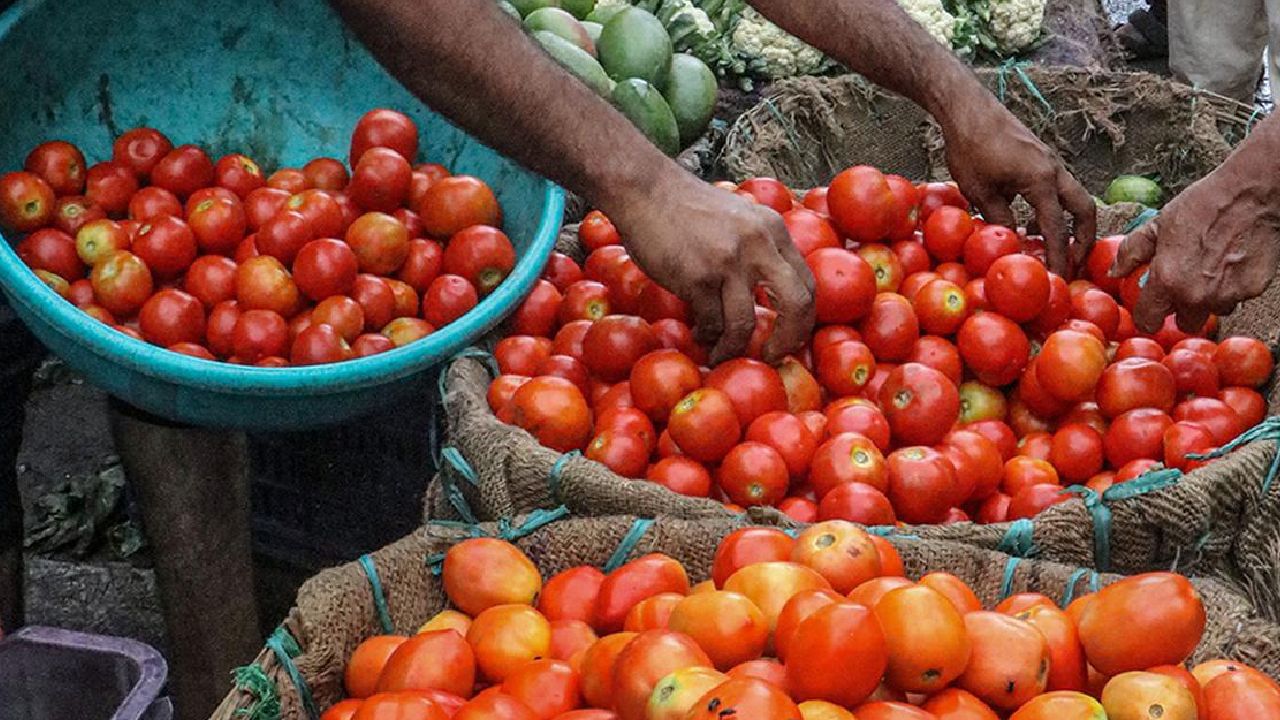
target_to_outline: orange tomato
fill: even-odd
[[[972,646],[970,663],[958,680],[957,685],[973,694],[993,707],[1005,711],[1016,709],[1045,690],[1049,668],[1049,647],[1043,635],[1027,622],[998,613],[978,611],[963,616]]]
[[[886,701],[877,701],[864,704],[856,708],[856,717],[860,720],[935,720],[934,716],[928,712],[912,705],[900,702]]]
[[[617,720],[617,715],[611,711],[598,709],[586,709],[582,710],[577,710],[557,716],[554,720]]]
[[[1020,708],[1011,716],[1009,720],[1118,720],[1117,716],[1111,716],[1098,701],[1082,693],[1067,691],[1057,691],[1044,694],[1031,700]]]
[[[612,707],[613,691],[613,668],[618,656],[629,643],[636,637],[638,633],[622,632],[600,638],[583,653],[580,666],[582,692],[588,705],[605,708]]]
[[[904,587],[910,587],[916,584],[904,577],[892,576],[885,576],[872,579],[857,587],[847,595],[848,599],[869,609],[873,609],[887,592]]]
[[[800,703],[798,707],[802,720],[857,720],[853,714],[839,705],[819,700],[811,700]]]
[[[661,593],[640,601],[627,613],[623,629],[627,631],[639,632],[655,629],[666,629],[673,608],[686,596],[678,593]]]
[[[780,530],[772,528],[749,527],[734,531],[721,540],[714,554],[711,577],[717,588],[722,588],[730,576],[745,566],[760,562],[789,560],[795,540]]]
[[[994,611],[1005,614],[1014,615],[1032,607],[1041,605],[1057,607],[1053,601],[1043,594],[1031,592],[1013,594],[1003,600],[995,606]]]
[[[842,520],[830,520],[812,525],[804,530],[797,538],[790,560],[814,569],[828,581],[837,593],[847,593],[864,582],[879,575],[881,570],[879,552],[867,533],[855,524]]]
[[[785,666],[777,660],[769,658],[762,658],[743,663],[729,670],[726,674],[730,679],[755,678],[771,683],[778,687],[786,689],[787,685]]]
[[[453,720],[537,720],[538,716],[524,703],[494,687],[482,692],[461,707],[457,713],[453,716]]]
[[[1147,672],[1126,672],[1111,678],[1104,687],[1101,699],[1108,720],[1149,720],[1156,717],[1162,720],[1198,720],[1198,711],[1194,695],[1178,680],[1166,675]]]
[[[949,688],[932,696],[921,705],[922,709],[931,712],[940,720],[998,720],[999,716],[985,703],[971,693],[958,688]]]
[[[418,633],[440,630],[454,630],[465,637],[471,622],[471,618],[460,612],[453,610],[444,610],[433,616],[418,629]]]
[[[567,662],[551,659],[539,659],[525,664],[507,677],[501,685],[502,692],[527,705],[540,720],[549,720],[560,714],[576,709],[581,703],[580,677]]]
[[[344,673],[344,686],[349,697],[356,698],[367,698],[375,693],[380,675],[390,657],[400,645],[407,641],[408,637],[400,636],[383,635],[370,637],[359,644],[348,661]]]
[[[775,653],[779,659],[785,660],[795,630],[802,621],[819,609],[844,600],[840,595],[829,589],[815,589],[799,592],[787,601],[778,616],[773,636]]]
[[[769,637],[769,629],[765,616],[747,596],[728,591],[715,591],[681,598],[672,610],[668,623],[668,629],[689,635],[707,654],[716,668],[724,670],[761,656]]]
[[[411,690],[441,690],[462,697],[469,697],[475,685],[475,656],[467,641],[456,630],[438,630],[418,634],[399,645],[389,658],[379,677],[377,688],[378,692],[391,692]]]
[[[1149,668],[1147,672],[1168,676],[1179,682],[1192,696],[1198,709],[1203,705],[1202,689],[1200,684],[1190,671],[1180,665],[1166,665]]]
[[[347,699],[339,702],[329,708],[321,715],[320,720],[351,720],[362,704],[362,701],[358,699]]]
[[[353,716],[353,720],[446,720],[447,716],[439,706],[426,697],[409,692],[396,692],[392,693],[379,693],[364,700]]]
[[[551,638],[549,652],[551,658],[563,660],[569,660],[575,655],[591,646],[599,638],[588,624],[580,620],[556,620],[550,622],[551,632]]]
[[[483,676],[494,682],[500,682],[528,661],[547,656],[550,647],[551,631],[549,622],[532,607],[525,605],[500,605],[488,609],[476,616],[467,634],[467,641],[474,651],[477,665]]]
[[[876,535],[870,535],[870,539],[876,548],[879,556],[881,568],[881,576],[903,577],[905,573],[902,558],[896,549],[886,538]]]
[[[852,604],[836,603],[818,610],[801,622],[794,633],[792,647],[804,648],[806,652],[791,652],[785,664],[788,687],[797,700],[825,700],[849,707],[862,702],[875,690],[888,664],[888,649],[884,635],[871,611],[864,607]]]
[[[1170,573],[1149,573],[1123,579],[1100,590],[1085,607],[1077,624],[1088,662],[1106,675],[1183,662],[1199,643],[1206,623],[1205,610],[1197,592],[1185,577]]]
[[[724,589],[746,595],[764,614],[771,632],[776,626],[778,617],[788,600],[801,591],[815,589],[830,589],[830,584],[823,576],[806,566],[790,562],[764,562],[747,566],[734,573],[724,584]]]
[[[713,689],[697,700],[685,720],[722,720],[729,717],[738,720],[801,720],[800,710],[785,692],[773,684],[753,678],[730,679]]]
[[[1224,672],[1203,687],[1204,717],[1210,720],[1250,720],[1280,717],[1280,689],[1270,678],[1255,672]]]
[[[593,618],[594,608],[600,587],[606,576],[598,569],[588,566],[578,566],[564,571],[547,580],[538,599],[537,609],[551,621],[570,619],[591,622]]]
[[[1046,689],[1052,691],[1066,690],[1084,692],[1088,685],[1087,666],[1076,627],[1065,612],[1051,605],[1035,605],[1012,615],[1031,624],[1045,637],[1049,649],[1050,667]]]
[[[651,630],[637,635],[619,654],[613,666],[613,707],[622,720],[644,720],[648,702],[658,682],[674,671],[689,667],[711,667],[711,661],[692,639],[683,634],[665,630]]]
[[[594,611],[594,626],[597,631],[605,633],[615,632],[623,628],[627,613],[639,602],[651,596],[667,592],[683,595],[688,593],[689,585],[688,578],[682,565],[666,555],[653,553],[626,563],[607,575],[600,587]]]
[[[919,580],[920,584],[932,588],[948,598],[962,615],[982,610],[982,605],[975,593],[965,582],[954,575],[944,572],[933,572],[925,575]]]
[[[1196,665],[1190,672],[1202,689],[1220,675],[1228,673],[1244,673],[1266,678],[1267,676],[1249,666],[1239,662],[1225,659],[1214,659]]]
[[[683,720],[701,697],[711,690],[729,679],[725,674],[713,669],[704,667],[690,667],[674,671],[660,680],[655,687],[647,702],[645,720]]]
[[[947,597],[925,585],[890,590],[873,608],[874,615],[882,630],[888,651],[888,666],[885,679],[889,686],[908,692],[927,694],[943,689],[959,676],[968,664],[971,648],[963,617]]]
[[[542,580],[539,571],[524,553],[508,542],[491,538],[471,538],[455,544],[446,553],[443,564],[442,576],[444,588],[452,604],[465,613],[474,617],[490,607],[509,604],[532,604],[542,587]]]

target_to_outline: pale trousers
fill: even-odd
[[[1270,40],[1272,50],[1268,54],[1272,83],[1280,81],[1276,52],[1280,45],[1280,0],[1168,0],[1170,70],[1176,78],[1195,87],[1208,90],[1252,104],[1258,80],[1262,72],[1263,54]]]

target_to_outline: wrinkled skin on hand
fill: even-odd
[[[814,323],[813,277],[792,242],[779,213],[710,185],[683,171],[667,173],[644,192],[632,193],[616,207],[605,210],[621,234],[630,255],[650,277],[689,303],[699,341],[712,347],[712,364],[744,354],[755,326],[754,287],[762,284],[773,300],[778,316],[774,330],[765,348],[765,359],[772,362],[797,349],[806,341]]]
[[[1096,207],[1090,194],[1067,170],[1057,155],[1036,137],[990,95],[968,102],[960,114],[943,122],[947,162],[953,177],[966,197],[978,207],[988,222],[1016,228],[1016,222],[1009,203],[1019,194],[1035,209],[1038,223],[1046,241],[1048,264],[1051,270],[1069,280],[1074,269],[1081,267],[1096,238]],[[1064,209],[1072,217],[1076,242],[1071,244],[1072,233],[1064,218]]]
[[[1111,271],[1112,277],[1124,277],[1149,261],[1148,277],[1133,313],[1136,325],[1144,331],[1155,332],[1169,313],[1176,313],[1178,328],[1191,333],[1202,328],[1209,314],[1229,314],[1238,303],[1261,294],[1274,276],[1280,257],[1280,212],[1265,178],[1251,177],[1226,165],[1193,185],[1169,203],[1157,218],[1126,237]]]

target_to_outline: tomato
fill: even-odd
[[[932,257],[940,262],[952,262],[959,259],[964,251],[967,239],[974,231],[973,220],[965,208],[944,205],[931,211],[924,212],[923,236],[924,246]],[[922,209],[928,206],[922,204]]]
[[[90,274],[90,280],[98,303],[116,316],[126,317],[134,314],[151,294],[153,289],[152,276],[146,264],[135,255],[127,251],[122,250],[115,252],[95,265]]]
[[[78,251],[78,241],[66,233],[51,227],[35,231],[19,242],[15,249],[20,259],[34,270],[42,270],[55,274],[69,282],[85,277],[85,263],[92,265],[92,261],[100,261],[118,250],[128,249],[127,238],[120,238],[119,228],[106,225],[109,221],[104,220],[99,228],[86,233],[86,237],[105,236],[99,241],[79,243],[86,246],[86,259],[82,259]]]
[[[258,256],[247,260],[238,266],[236,278],[236,298],[243,309],[262,309],[271,310],[284,316],[292,316],[299,303],[299,294],[298,289],[291,276],[281,263],[272,256]]]
[[[1004,468],[1004,474],[999,488],[1006,494],[1014,496],[1024,488],[1041,484],[1060,485],[1058,472],[1054,466],[1045,459],[1025,456],[1018,456],[1006,461]]]
[[[584,453],[587,458],[601,463],[617,474],[630,478],[641,478],[647,467],[650,450],[649,444],[637,435],[623,431],[605,430],[600,432],[587,445]]]
[[[531,380],[516,391],[512,399],[514,423],[534,435],[544,446],[563,452],[581,448],[586,442],[591,430],[590,410],[580,390],[570,381],[554,377],[539,377]]]
[[[243,200],[247,198],[253,191],[266,186],[266,181],[259,166],[250,158],[241,154],[230,154],[220,158],[214,166],[214,183],[218,186],[230,190]]]
[[[353,284],[350,296],[359,304],[364,317],[366,331],[379,331],[392,320],[395,313],[395,295],[390,285],[380,277],[367,274],[358,274]],[[433,305],[428,307],[425,297],[423,305],[425,319],[437,326],[441,326],[450,321],[438,322],[435,318],[441,317],[440,309],[434,301],[439,298],[433,295]],[[459,279],[463,286],[470,288],[465,282]]]
[[[930,367],[916,363],[906,363],[892,371],[879,393],[880,404],[898,442],[906,444],[933,444],[939,442],[955,423],[959,413],[959,394],[954,384],[942,373]]]
[[[1161,665],[1182,663],[1198,644],[1205,626],[1205,611],[1198,594],[1187,578],[1171,573],[1148,573],[1120,580],[1100,590],[1084,608],[1078,624],[1080,638],[1090,664],[1104,674],[1112,676],[1125,672]]]
[[[875,690],[889,663],[889,649],[885,636],[871,611],[859,605],[836,603],[819,609],[799,623],[791,640],[792,646],[807,649],[802,653],[789,653],[786,663],[787,680],[794,697],[801,700],[820,699],[851,707],[865,700]]]
[[[952,282],[958,286],[962,286],[968,283],[969,279],[968,274],[962,265],[956,262],[946,262],[938,265],[934,270],[935,274],[940,278]]]
[[[856,340],[848,340],[823,346],[821,350],[815,354],[817,378],[831,392],[840,396],[848,396],[860,394],[875,373],[875,357],[866,345]]]
[[[336,191],[345,189],[349,181],[349,177],[346,168],[339,160],[329,157],[320,157],[309,161],[303,166],[302,171],[308,187],[323,190],[331,190]]]
[[[1246,429],[1237,414],[1223,402],[1212,397],[1194,398],[1183,402],[1174,409],[1173,416],[1174,421],[1186,421],[1197,422],[1205,426],[1213,436],[1217,446],[1225,445]]]
[[[592,393],[595,397],[593,403],[593,410],[598,413],[602,413],[611,408],[630,408],[635,406],[630,393],[630,383],[626,381],[610,386],[593,379],[593,388]]]
[[[580,655],[599,638],[586,622],[579,620],[557,620],[551,622],[551,629],[552,633],[549,653],[552,658],[569,661]]]
[[[822,496],[818,508],[817,518],[822,521],[833,520],[843,520],[868,525],[893,525],[898,521],[891,503],[882,490],[861,482],[848,482],[836,485]]]
[[[964,362],[983,384],[995,386],[1005,385],[1015,380],[1026,366],[1030,353],[1030,343],[1022,329],[1008,319],[996,313],[984,312],[971,316],[964,321],[957,335],[956,341],[957,347]]]
[[[814,301],[818,323],[848,323],[860,319],[870,311],[875,298],[876,288],[875,275],[870,265],[852,252],[838,248],[820,248],[806,256],[806,262],[814,276],[816,285]]]
[[[351,349],[348,343],[338,331],[328,324],[315,323],[299,332],[292,343],[289,359],[293,365],[307,365],[340,362],[351,358]]]
[[[338,702],[330,707],[321,715],[320,720],[351,720],[363,703],[360,699],[353,698]]]
[[[287,191],[267,187],[263,187],[251,191],[244,200],[247,228],[255,231],[260,229],[262,225],[282,211],[286,209],[291,196]]]
[[[1061,476],[1068,481],[1075,483],[1083,482],[1101,470],[1104,462],[1103,437],[1096,429],[1084,424],[1068,424],[1060,427],[1054,435],[1050,460]]]
[[[354,286],[359,271],[357,257],[346,243],[329,237],[310,241],[299,250],[293,264],[293,276],[300,291],[313,300],[319,301],[334,295],[344,295],[350,292]]]
[[[0,227],[20,233],[33,232],[51,223],[54,217],[56,197],[52,188],[39,176],[30,172],[13,172],[0,176]]]
[[[877,292],[897,292],[906,276],[902,262],[894,252],[887,246],[875,243],[862,245],[856,250],[856,254],[869,264],[875,276]]]
[[[668,428],[672,438],[684,453],[695,459],[709,463],[720,461],[738,441],[741,436],[741,426],[731,398],[725,393],[710,386],[691,392],[677,403],[671,411]]]
[[[1021,243],[1017,233],[1013,230],[999,225],[985,225],[976,229],[964,240],[963,257],[966,270],[972,277],[985,277],[992,264],[999,258],[1020,253]]]
[[[933,182],[925,183],[919,186],[920,198],[920,218],[925,221],[937,209],[944,206],[951,206],[964,209],[969,209],[969,203],[953,181]]]
[[[127,167],[111,162],[103,162],[90,167],[86,174],[85,197],[89,202],[102,208],[110,216],[123,216],[128,209],[130,199],[138,190],[138,180]],[[53,206],[51,199],[46,205]]]
[[[1102,693],[1102,703],[1109,717],[1122,718],[1149,716],[1154,713],[1153,708],[1158,708],[1160,716],[1172,720],[1194,720],[1199,717],[1196,698],[1190,690],[1173,677],[1149,672],[1128,672],[1115,676],[1108,681]]]
[[[399,644],[388,659],[378,678],[377,692],[390,692],[410,690],[440,690],[462,697],[470,696],[475,680],[475,659],[471,648],[458,632],[451,630],[438,630],[418,634]]]
[[[1043,389],[1060,400],[1067,402],[1078,402],[1091,397],[1107,365],[1106,351],[1104,345],[1088,335],[1070,330],[1062,330],[1053,333],[1047,338],[1037,358],[1036,380]]]
[[[646,705],[646,720],[683,720],[702,696],[728,679],[726,675],[710,668],[696,666],[681,669],[669,674],[657,683]]]
[[[938,522],[957,501],[957,482],[953,466],[943,455],[929,447],[913,446],[899,449],[889,454],[886,460],[888,487],[887,494],[899,519],[909,523],[926,524]]]
[[[713,666],[721,670],[727,670],[741,663],[761,657],[769,637],[769,629],[765,616],[746,596],[733,592],[714,590],[710,592],[691,595],[680,600],[671,613],[668,624],[670,630],[688,635],[706,652]]]
[[[675,456],[663,458],[649,468],[645,475],[646,479],[663,486],[674,492],[691,497],[709,497],[712,485],[712,476],[702,464],[685,457]]]
[[[840,432],[819,445],[814,452],[809,477],[809,481],[820,500],[839,486],[849,483],[863,483],[883,492],[888,489],[887,471],[884,455],[868,437],[855,432]]]
[[[395,348],[395,343],[383,335],[366,333],[358,336],[351,344],[352,358],[366,357],[388,351]]]
[[[65,298],[77,307],[82,308],[96,304],[93,292],[92,284],[87,278],[83,278],[69,284],[67,290]]]
[[[153,185],[139,189],[131,198],[128,205],[128,218],[146,221],[159,216],[168,215],[182,217],[184,213],[182,204],[175,195],[167,190]]]
[[[1107,339],[1115,338],[1119,324],[1119,308],[1114,299],[1106,293],[1097,289],[1088,289],[1071,297],[1072,317],[1092,322],[1100,328]]]
[[[656,421],[664,421],[670,414],[672,408],[685,396],[702,385],[702,379],[696,364],[677,350],[663,349],[648,353],[637,360],[629,373],[633,400],[637,408]]]
[[[1203,716],[1212,720],[1241,720],[1274,716],[1280,712],[1280,689],[1268,678],[1253,673],[1227,672],[1205,684],[1203,690],[1204,704],[1202,708]]]
[[[819,213],[825,216],[829,216],[829,207],[827,202],[828,192],[828,187],[815,187],[807,191],[802,199],[802,203],[804,207]]]
[[[455,234],[446,247],[443,259],[443,272],[459,275],[467,279],[483,294],[491,292],[504,280],[514,266],[516,258],[514,248],[505,234],[495,228],[484,226],[472,226]]]
[[[993,441],[982,435],[969,429],[950,431],[943,439],[943,443],[964,457],[964,465],[971,476],[972,490],[968,496],[974,499],[984,499],[993,493],[999,485],[1004,476],[1004,462],[999,449]],[[959,473],[960,469],[953,454],[948,453],[947,456],[951,461]]]
[[[1235,411],[1241,420],[1241,427],[1248,428],[1260,423],[1266,415],[1267,410],[1265,401],[1257,391],[1248,388],[1236,387],[1225,387],[1218,394],[1218,398]]]
[[[271,256],[287,264],[292,264],[302,247],[316,238],[310,224],[302,214],[293,210],[285,209],[263,223],[256,235],[255,245],[261,254]]]
[[[180,198],[185,198],[200,189],[214,184],[216,175],[213,163],[206,153],[196,145],[183,145],[175,148],[164,155],[153,167],[150,174],[150,180],[152,184],[170,191]]]
[[[1061,486],[1057,484],[1039,483],[1024,486],[1011,496],[1007,512],[1007,520],[1015,520],[1034,517],[1049,507],[1053,505],[1065,502],[1073,498],[1071,494],[1064,492]]]
[[[790,560],[810,567],[826,578],[836,592],[843,594],[849,592],[862,583],[880,574],[881,566],[879,552],[867,533],[848,520],[829,520],[807,527],[797,538]]]
[[[619,654],[613,666],[613,706],[624,720],[644,720],[646,708],[655,686],[671,672],[691,667],[707,667],[711,665],[709,658],[691,638],[680,633],[662,630],[653,630],[638,634]]]
[[[443,274],[432,281],[422,299],[423,318],[437,327],[442,327],[461,317],[477,305],[479,300],[476,290],[468,281],[457,275]],[[357,288],[360,281],[357,277]]]
[[[726,581],[738,570],[756,563],[788,560],[795,543],[793,539],[781,531],[773,528],[749,527],[734,531],[725,537],[716,548],[712,567],[711,576],[717,588],[723,588]]]
[[[201,343],[205,338],[205,316],[200,301],[188,293],[172,289],[164,289],[152,296],[143,304],[139,316],[140,332],[148,342],[165,347],[180,343]]]
[[[381,635],[368,638],[357,646],[347,663],[344,673],[344,686],[348,695],[354,698],[367,698],[375,693],[379,677],[390,657],[408,638],[401,636]]]
[[[957,331],[969,313],[967,301],[964,291],[958,286],[947,280],[938,279],[927,284],[917,293],[912,303],[921,328],[927,333],[939,335],[951,334]]]
[[[1274,362],[1271,352],[1265,344],[1253,338],[1241,337],[1229,337],[1219,343],[1213,357],[1223,385],[1251,387],[1255,388],[1260,387],[1269,379],[1274,368]]]
[[[774,639],[777,657],[785,661],[791,647],[795,631],[801,622],[820,609],[836,603],[843,602],[844,598],[830,589],[820,588],[797,592],[783,606],[777,618]]]
[[[1189,460],[1186,456],[1193,453],[1208,453],[1217,446],[1214,436],[1207,427],[1199,422],[1176,422],[1165,429],[1163,436],[1163,462],[1165,466],[1185,471],[1189,471],[1202,466],[1205,462]]]
[[[1176,380],[1168,367],[1157,361],[1142,357],[1131,357],[1116,362],[1105,369],[1096,387],[1096,396],[1099,410],[1106,418],[1114,418],[1130,410],[1140,408],[1153,408],[1166,413],[1173,409],[1177,393]]]
[[[972,645],[971,661],[956,684],[995,708],[1007,711],[1019,707],[1045,690],[1050,665],[1048,644],[1043,635],[1033,626],[1025,621],[992,612],[978,612],[966,613],[964,620]]]
[[[558,320],[563,325],[567,325],[576,320],[595,321],[609,315],[611,310],[606,286],[596,281],[584,280],[571,284],[565,291],[558,313]]]
[[[537,375],[540,367],[551,354],[551,342],[544,338],[528,336],[513,335],[504,338],[498,342],[494,349],[494,356],[502,373],[530,376]]]
[[[595,603],[605,576],[596,568],[588,566],[579,566],[565,570],[549,579],[538,596],[537,608],[550,620],[569,620],[592,621]]]
[[[685,720],[712,720],[729,717],[745,720],[801,720],[800,710],[784,691],[774,684],[755,678],[736,678],[723,683],[709,691],[696,701]]]
[[[749,441],[763,443],[772,447],[781,455],[787,466],[790,476],[797,479],[802,478],[808,474],[810,464],[818,443],[806,425],[797,416],[781,411],[774,411],[758,416],[748,427],[744,437]],[[633,380],[633,395],[635,385]]]
[[[404,225],[390,215],[378,212],[369,212],[357,219],[348,229],[345,236],[346,242],[352,249],[362,272],[385,275],[393,274],[403,266],[408,256],[410,239],[408,232]]]
[[[987,300],[994,309],[1015,322],[1027,322],[1039,316],[1047,307],[1050,296],[1050,285],[1049,274],[1041,262],[1029,256],[1020,254],[1008,254],[994,261],[986,274],[985,293]]]
[[[583,337],[583,360],[595,375],[608,382],[615,382],[627,378],[632,368],[639,359],[657,348],[657,341],[648,323],[635,316],[612,315],[601,319],[593,324]]]
[[[910,301],[900,295],[892,293],[882,293],[876,296],[869,312],[859,327],[863,340],[873,353],[878,361],[901,362],[908,357],[919,335],[920,326]],[[919,295],[925,294],[923,289]]]
[[[1017,455],[1047,462],[1050,458],[1052,451],[1052,435],[1047,431],[1043,431],[1025,434],[1019,439]]]
[[[88,200],[82,196],[69,196],[58,198],[55,203],[50,221],[55,228],[75,236],[84,225],[95,220],[106,218],[106,214],[100,207],[90,204]],[[3,194],[3,178],[0,178],[0,208],[4,205]],[[4,226],[3,210],[0,209],[0,226]]]
[[[874,605],[873,612],[883,632],[888,653],[886,681],[890,687],[909,692],[930,693],[943,689],[960,675],[969,661],[970,645],[962,615],[945,596],[926,586],[915,586],[890,590]]]
[[[501,682],[532,660],[546,656],[550,645],[550,626],[546,618],[526,604],[502,604],[489,607],[475,616],[467,634],[467,641],[475,652],[477,666],[482,676],[494,682]]]
[[[578,707],[580,703],[580,682],[578,674],[567,662],[553,659],[538,659],[518,669],[503,681],[502,691],[531,708],[539,720],[548,720]]]
[[[129,130],[118,137],[113,144],[112,161],[130,168],[137,177],[144,180],[148,178],[156,164],[172,150],[172,144],[166,136],[154,129],[143,127]]]
[[[892,215],[893,221],[889,231],[889,238],[895,240],[910,238],[915,234],[920,218],[919,206],[921,197],[919,191],[913,183],[900,175],[890,174],[885,176],[895,200],[895,209]]]
[[[398,279],[407,283],[417,292],[424,293],[434,279],[440,275],[443,261],[443,249],[440,244],[432,240],[418,239],[413,239],[409,241],[405,260],[397,275]]]
[[[559,252],[552,252],[542,273],[542,277],[548,280],[562,293],[566,291],[570,285],[584,279],[581,267],[571,258]]]
[[[209,348],[217,355],[223,357],[228,357],[234,354],[233,340],[234,330],[240,315],[238,304],[235,300],[228,300],[219,303],[211,309],[206,321],[206,341]]]
[[[342,236],[347,227],[342,209],[330,193],[322,190],[308,189],[290,197],[285,207],[300,213],[306,218],[311,227],[313,235],[320,237],[335,237]]]
[[[270,310],[257,309],[241,310],[236,322],[232,336],[232,346],[235,356],[246,362],[255,362],[267,357],[284,355],[289,341],[289,332],[288,325],[282,316]],[[238,304],[243,308],[243,303]]]
[[[615,226],[603,213],[597,210],[592,210],[585,217],[578,227],[578,237],[589,252],[603,247],[622,244],[621,239]]]
[[[842,248],[843,246],[838,235],[829,220],[821,214],[805,207],[784,212],[783,219],[792,241],[803,258],[818,248]]]
[[[464,228],[475,225],[501,226],[501,210],[491,189],[481,180],[469,176],[459,175],[439,180],[430,186],[418,204],[412,208],[421,218],[424,231],[434,238],[448,238]]]
[[[388,109],[374,109],[365,113],[357,123],[352,133],[348,160],[352,166],[356,165],[365,152],[372,148],[379,147],[390,148],[399,154],[408,162],[412,162],[416,159],[418,147],[418,129],[412,119],[400,112]]]
[[[524,703],[495,687],[491,687],[460,707],[453,717],[456,720],[538,720],[539,716]]]
[[[188,216],[188,222],[203,252],[222,254],[230,254],[244,237],[246,229],[246,220],[243,208],[238,199],[233,201],[209,199],[198,204]]]
[[[1191,350],[1183,349],[1174,349],[1162,360],[1162,364],[1172,373],[1179,397],[1188,396],[1215,397],[1219,389],[1219,371],[1213,360],[1212,356]]]
[[[998,720],[996,713],[985,703],[969,692],[958,688],[949,688],[929,697],[920,707],[924,710],[931,713],[939,720]]]
[[[584,698],[589,705],[600,707],[611,707],[613,703],[613,668],[618,656],[629,643],[636,637],[638,633],[624,632],[603,637],[591,645],[583,655],[581,663],[581,685]]]
[[[409,195],[412,178],[412,170],[408,161],[401,154],[389,148],[375,147],[364,152],[355,165],[347,192],[356,205],[363,210],[390,213],[402,205]]]
[[[562,355],[551,355],[543,361],[538,370],[538,374],[559,377],[569,380],[575,384],[586,396],[590,390],[590,380],[588,371],[582,363],[573,357]]]
[[[746,193],[759,204],[764,205],[781,214],[791,211],[795,204],[794,197],[789,189],[783,183],[773,178],[761,177],[746,180],[738,186],[738,191]]]
[[[784,497],[789,485],[789,470],[781,454],[771,446],[757,442],[743,442],[726,453],[716,473],[717,484],[732,502],[746,507],[760,505],[774,505]]]

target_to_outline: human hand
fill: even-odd
[[[1035,210],[1040,229],[1046,241],[1049,269],[1065,278],[1082,265],[1096,238],[1096,208],[1092,197],[1068,171],[1056,155],[991,96],[964,104],[965,110],[948,118],[940,118],[944,129],[947,162],[953,178],[965,196],[978,207],[987,222],[1013,227],[1016,221],[1009,204],[1016,195],[1021,195]],[[1071,235],[1064,220],[1064,208],[1072,216],[1076,243],[1070,243]]]
[[[804,345],[814,324],[813,277],[792,242],[781,218],[775,211],[712,186],[673,166],[672,170],[644,190],[621,196],[612,206],[603,208],[619,231],[629,253],[646,274],[689,304],[699,342],[712,347],[711,360],[713,364],[744,354],[755,326],[754,289],[760,284],[771,297],[778,315],[774,330],[765,347],[765,359],[772,362]]]
[[[1178,326],[1187,333],[1202,329],[1210,313],[1229,314],[1238,303],[1262,293],[1275,273],[1280,256],[1280,214],[1257,179],[1238,175],[1225,166],[1196,183],[1166,205],[1159,216],[1126,237],[1110,272],[1113,278],[1127,276],[1149,261],[1147,279],[1133,312],[1135,324],[1148,333],[1158,329],[1168,314],[1176,313]]]

